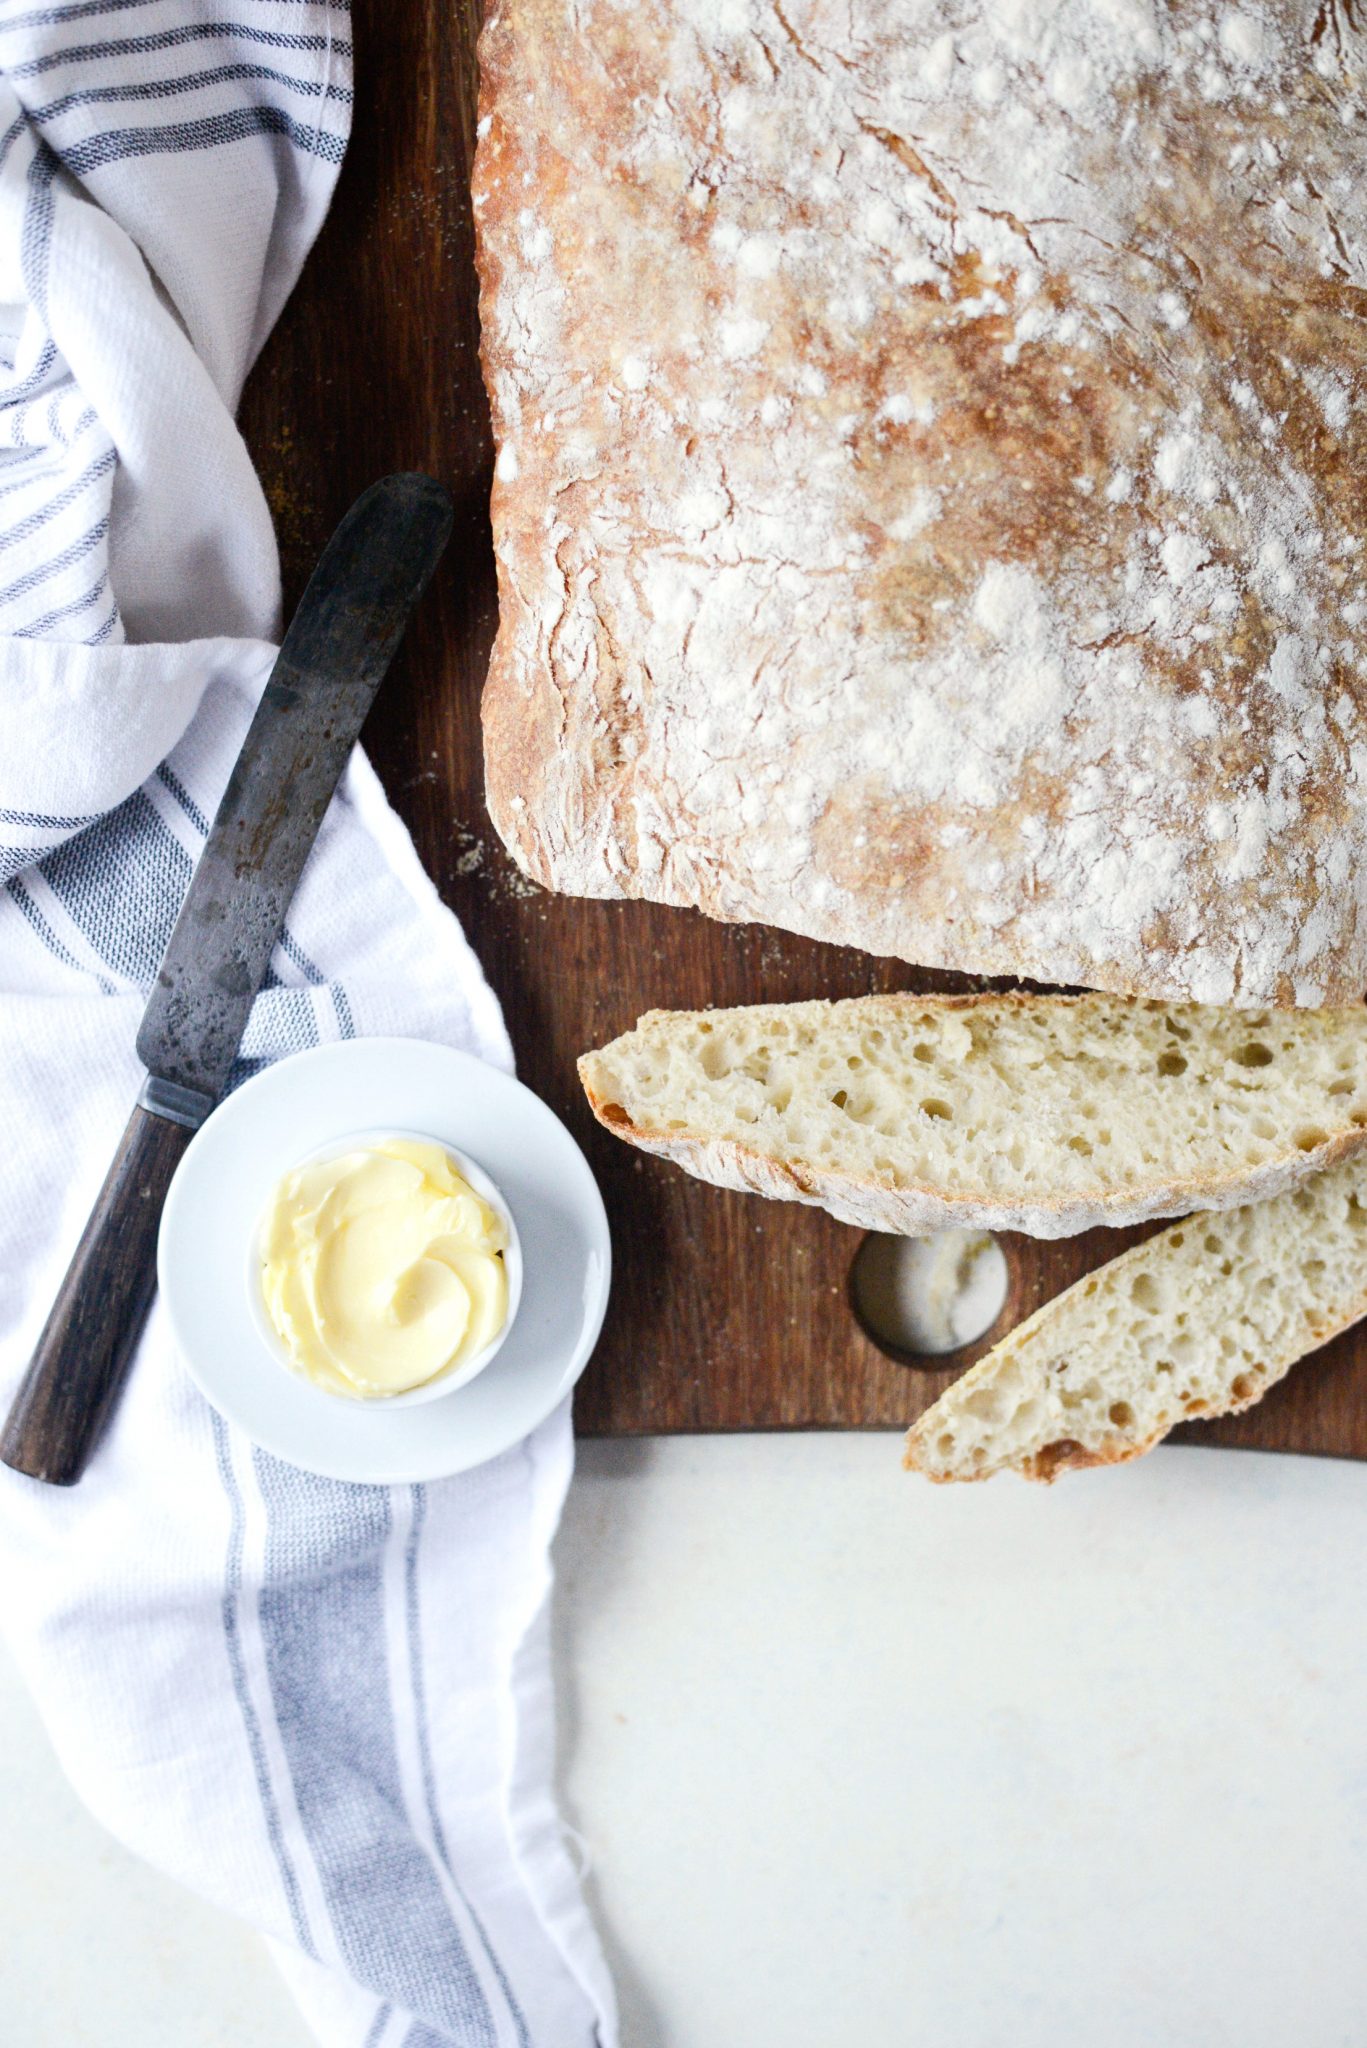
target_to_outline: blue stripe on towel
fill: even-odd
[[[29,124],[27,114],[22,111],[12,121],[10,125],[0,137],[0,167],[4,164],[10,149]]]
[[[137,791],[116,809],[45,857],[38,869],[94,952],[117,974],[145,989],[153,982],[190,877],[192,862],[144,792]]]
[[[59,167],[57,158],[40,137],[26,175],[28,191],[20,244],[21,273],[36,312],[47,321],[47,271],[55,203],[52,186]],[[56,361],[56,348],[49,339],[45,344],[34,372],[22,383],[6,394],[6,403],[31,394],[40,379]]]
[[[120,615],[117,602],[112,602],[109,610],[100,625],[85,637],[85,645],[96,646],[106,642],[119,622]],[[33,629],[25,629],[31,638]]]
[[[314,998],[309,990],[278,985],[262,990],[255,1000],[249,1028],[253,1036],[269,1045],[269,1054],[264,1064],[315,1046],[321,1041]],[[237,1085],[235,1069],[228,1086]]]
[[[145,6],[162,4],[162,0],[68,0],[68,4],[61,4],[32,10],[14,17],[0,25],[0,34],[31,27],[61,26],[74,21]]]
[[[404,1563],[405,1594],[409,1653],[409,1681],[414,1700],[423,1790],[429,1825],[440,1859],[471,1918],[506,2001],[516,2029],[519,2048],[530,2048],[530,2038],[525,2019],[504,1971],[470,1899],[458,1879],[448,1847],[438,1804],[421,1643],[421,1617],[418,1568],[419,1547],[426,1520],[427,1489],[419,1482],[411,1487],[412,1516]]]
[[[393,2007],[388,2002],[379,2008],[366,2035],[362,2048],[376,2048],[392,2017]]]
[[[4,67],[13,78],[36,76],[65,64],[96,60],[115,60],[122,56],[147,54],[202,41],[220,41],[228,45],[248,43],[278,49],[351,55],[351,44],[324,35],[291,33],[250,27],[235,23],[219,21],[201,23],[144,35],[65,47]]]
[[[238,63],[167,78],[105,86],[76,89],[47,104],[29,109],[30,118],[39,126],[54,121],[76,106],[119,101],[154,101],[228,82],[247,81],[273,83],[311,98],[326,97],[349,105],[353,98],[352,90],[329,81],[300,78],[265,65]]]
[[[339,1038],[349,1039],[356,1035],[354,1021],[345,989],[340,982],[329,980],[311,959],[286,926],[281,932],[279,944],[283,953],[304,975],[311,986],[327,989],[337,1021]]]
[[[37,638],[47,633],[53,626],[78,616],[82,612],[92,609],[101,599],[109,583],[108,571],[104,570],[94,584],[79,596],[13,629],[15,638]],[[96,638],[104,638],[118,615],[116,602],[105,626],[85,643],[94,645]]]
[[[35,464],[26,459],[19,463],[5,462],[0,474],[12,467],[19,468],[22,472],[7,483],[0,483],[0,498],[11,496],[17,492],[34,489],[38,484],[62,478],[67,473],[60,463]],[[14,420],[23,419],[27,424],[28,406],[22,406],[10,409],[0,395],[0,426],[11,427]],[[48,447],[34,448],[24,440],[14,438],[11,446],[2,451],[6,458],[17,454],[25,458],[49,451]],[[80,435],[75,433],[71,441],[58,444],[68,449]],[[56,393],[53,402],[59,402],[64,393]],[[49,432],[49,446],[54,438]]]
[[[94,481],[114,468],[117,461],[116,451],[111,446],[98,456],[81,474],[45,503],[10,527],[0,531],[0,550],[26,539],[52,519],[71,507]]]
[[[173,797],[202,837],[207,838],[211,821],[190,795],[181,779],[168,763],[164,761],[156,771],[157,778]]]
[[[0,35],[31,27],[59,27],[84,19],[164,4],[164,0],[66,0],[67,3],[33,9],[0,22]],[[319,0],[320,5],[327,5],[330,12],[350,14],[349,0]],[[256,4],[266,6],[287,4],[287,0],[256,0]]]
[[[260,1723],[250,1696],[241,1649],[239,1611],[241,1597],[244,1509],[241,1493],[232,1468],[226,1423],[216,1410],[210,1410],[217,1467],[230,1507],[230,1528],[222,1612],[222,1626],[234,1692],[242,1718],[267,1835],[279,1874],[295,1936],[304,1952],[316,1959],[317,1952],[308,1923],[298,1879],[285,1841],[278,1805],[271,1785]]]
[[[12,845],[0,847],[0,885],[8,881],[42,858],[45,848]]]
[[[322,985],[326,978],[302,947],[287,930],[282,930],[279,943],[283,953],[299,970],[311,985]]]
[[[255,136],[274,135],[286,138],[294,147],[338,165],[345,151],[345,138],[327,130],[298,123],[282,108],[263,104],[206,116],[198,120],[158,127],[111,130],[61,150],[62,161],[72,175],[83,178],[96,170],[128,158],[158,153],[179,153],[223,146]]]
[[[0,824],[20,825],[32,828],[56,831],[73,831],[95,822],[99,813],[82,816],[59,816],[0,806]]]
[[[106,514],[97,524],[57,553],[0,590],[0,603],[7,603],[28,593],[86,556],[107,536],[110,518]]]
[[[87,974],[94,971],[71,952],[53,931],[22,880],[16,877],[7,884],[7,893],[47,951],[65,965]],[[97,982],[103,995],[117,993],[115,984],[97,973]]]
[[[497,2033],[485,1994],[451,1916],[440,1881],[404,1819],[396,1740],[390,1711],[384,1609],[384,1552],[393,1517],[388,1490],[330,1480],[298,1471],[257,1449],[253,1461],[268,1513],[265,1572],[259,1607],[269,1681],[299,1809],[343,1958],[360,1983],[450,2033],[465,2048],[496,2048]]]

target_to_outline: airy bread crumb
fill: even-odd
[[[1367,1008],[1259,1013],[1102,996],[934,998],[893,995],[714,1011],[649,1013],[630,1031],[578,1063],[593,1111],[609,1130],[715,1184],[823,1206],[841,1220],[871,1229],[917,1235],[949,1225],[1015,1230],[1048,1238],[1276,1196],[1367,1145]]]
[[[1295,1362],[1367,1313],[1367,1160],[1344,1161],[1300,1188],[1213,1219],[1197,1216],[1173,1226],[1075,1284],[1014,1330],[921,1417],[908,1434],[904,1464],[936,1481],[979,1480],[1009,1468],[1045,1483],[1067,1468],[1123,1462],[1147,1451],[1181,1421],[1235,1412],[1254,1404]]]

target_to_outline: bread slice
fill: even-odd
[[[1273,1196],[1367,1144],[1367,1009],[1255,1013],[1101,996],[883,997],[697,1012],[650,1012],[628,1033],[579,1060],[579,1072],[594,1112],[609,1130],[715,1184],[823,1206],[844,1221],[872,1229],[918,1235],[949,1224],[1018,1230],[1046,1238]]]
[[[1182,1420],[1237,1412],[1255,1403],[1297,1360],[1367,1314],[1367,1159],[1345,1161],[1295,1190],[1212,1219],[1197,1216],[1171,1227],[1079,1281],[1015,1329],[923,1415],[909,1432],[904,1463],[936,1481],[979,1480],[1009,1468],[1046,1483],[1064,1469],[1126,1461],[1146,1452]]]

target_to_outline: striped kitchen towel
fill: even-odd
[[[134,1034],[144,997],[270,661],[280,593],[270,518],[232,417],[246,371],[288,293],[326,209],[349,127],[351,50],[343,0],[69,0],[69,4],[0,8],[0,706],[0,1399],[9,1400],[137,1090]],[[567,1409],[484,1469],[429,1487],[368,1488],[309,1477],[254,1448],[211,1411],[180,1370],[155,1309],[123,1407],[81,1486],[62,1493],[0,1471],[3,1624],[68,1772],[94,1811],[133,1848],[265,1930],[320,2040],[353,2048],[583,2048],[615,2040],[611,1992],[551,1801],[552,1715],[546,1624],[548,1553],[573,1458]],[[498,1005],[360,755],[326,819],[244,1041],[240,1071],[326,1038],[376,1032],[437,1038],[511,1065]]]

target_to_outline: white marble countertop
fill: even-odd
[[[1003,1481],[981,1489],[935,1490],[901,1475],[895,1437],[822,1435],[585,1444],[561,1539],[556,1613],[566,1809],[584,1838],[595,1904],[619,1981],[626,2048],[879,2048],[914,2039],[945,2048],[1287,2048],[1361,2048],[1367,2002],[1362,1904],[1367,1885],[1367,1467],[1179,1448],[1118,1471],[1069,1476],[1050,1492]],[[305,2048],[304,2031],[256,1939],[126,1857],[74,1803],[12,1672],[0,1682],[0,1996],[7,2040],[52,2048]]]

